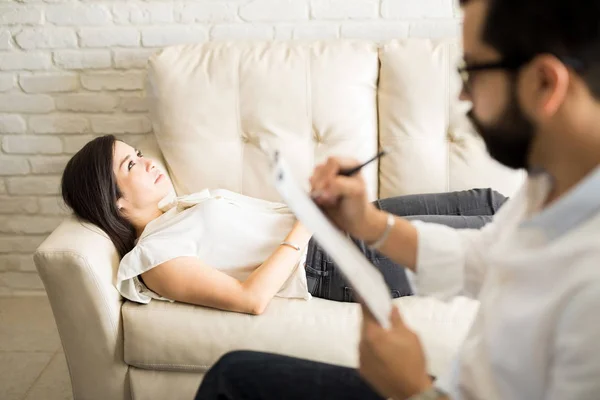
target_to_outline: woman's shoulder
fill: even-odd
[[[120,279],[128,279],[138,275],[170,260],[181,257],[197,256],[200,244],[190,238],[180,234],[178,235],[173,232],[159,232],[139,239],[134,248],[123,257],[120,262],[118,275]]]

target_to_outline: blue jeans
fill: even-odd
[[[208,371],[196,396],[195,400],[305,400],[309,399],[382,400],[380,396],[361,378],[356,369],[316,362],[280,355],[247,351],[237,351],[226,354]],[[379,208],[397,215],[406,216],[410,219],[417,219],[444,224],[458,229],[465,228],[479,229],[488,222],[498,209],[507,200],[501,195],[488,189],[451,193],[407,196],[377,201]],[[343,301],[351,301],[355,299],[345,297],[345,284],[342,277],[337,277],[335,270],[335,263],[314,243],[307,262],[312,269],[331,272],[327,276],[332,277],[327,285],[319,282],[312,283],[316,296]],[[405,293],[405,277],[403,269],[381,255],[368,249],[361,241],[354,241],[372,261],[379,260],[377,267],[381,270],[390,288]],[[321,279],[324,275],[310,276],[307,270],[310,288],[310,279]],[[322,289],[329,286],[328,290]]]
[[[402,196],[375,201],[375,205],[380,209],[410,220],[418,220],[443,224],[458,229],[476,229],[480,228],[490,221],[497,210],[507,199],[500,194],[489,189],[475,189],[473,190],[449,193]],[[309,243],[306,265],[305,267],[309,292],[316,297],[337,301],[348,302],[357,302],[352,289],[333,260],[319,245],[314,238]],[[389,289],[392,299],[413,294],[405,273],[405,269],[380,253],[371,249],[362,240],[352,239],[361,251],[382,274]]]

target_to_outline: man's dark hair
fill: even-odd
[[[482,39],[501,53],[508,60],[529,60],[539,54],[547,53],[552,54],[564,60],[571,59],[583,64],[576,70],[586,82],[594,96],[600,100],[600,0],[459,0],[462,6],[473,1],[488,1],[489,8]]]

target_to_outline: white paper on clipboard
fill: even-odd
[[[382,275],[345,234],[332,224],[310,197],[302,188],[295,179],[285,161],[277,151],[271,154],[273,178],[276,188],[284,201],[296,216],[314,235],[319,243],[333,259],[341,270],[346,279],[358,294],[382,327],[387,329],[391,326],[389,318],[392,307],[390,291],[386,284]]]

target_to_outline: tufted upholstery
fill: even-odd
[[[359,158],[368,158],[377,150],[377,118],[376,105],[378,70],[378,54],[376,45],[362,42],[340,42],[329,44],[318,42],[310,45],[282,43],[210,43],[169,48],[151,59],[150,94],[156,119],[155,135],[172,173],[177,192],[192,193],[208,187],[229,189],[249,196],[276,201],[279,197],[273,187],[266,179],[268,168],[265,157],[256,146],[257,137],[279,147],[300,179],[306,182],[315,164],[334,154],[352,154]],[[372,199],[377,195],[377,166],[373,164],[367,173]]]
[[[392,153],[365,171],[371,198],[411,193],[454,190],[475,187],[493,187],[510,196],[523,177],[491,161],[463,115],[469,106],[456,100],[458,86],[453,64],[459,53],[456,41],[401,40],[380,45],[354,41],[302,43],[213,43],[170,47],[150,59],[148,94],[151,100],[156,143],[141,146],[147,155],[156,157],[166,165],[179,193],[190,193],[206,188],[223,188],[274,201],[279,199],[268,180],[265,159],[255,146],[258,137],[283,150],[298,178],[306,184],[314,165],[332,154],[365,159],[374,154],[381,143]],[[102,231],[69,217],[39,248],[34,258],[50,299],[71,374],[75,398],[96,399],[191,399],[204,373],[224,352],[241,348],[267,350],[350,366],[356,366],[359,316],[357,305],[320,300],[306,301],[274,299],[264,315],[258,317],[218,311],[195,306],[154,301],[144,306],[123,301],[113,285],[119,261],[114,248]],[[408,324],[418,332],[426,350],[430,373],[442,374],[468,328],[478,304],[460,297],[447,304],[428,298],[411,297],[396,300]]]
[[[392,156],[382,159],[380,174],[380,198],[409,194],[453,191],[481,187],[491,187],[507,195],[513,194],[522,181],[523,175],[507,169],[487,156],[483,142],[474,133],[466,115],[471,103],[458,101],[461,83],[455,68],[461,56],[459,44],[456,40],[445,40],[437,41],[413,39],[392,41],[380,47],[381,64],[378,95],[380,144],[390,150]]]
[[[299,178],[306,184],[314,165],[333,155],[351,156],[360,160],[367,159],[376,152],[378,144],[391,151],[389,156],[382,159],[380,171],[375,163],[365,171],[371,198],[417,193],[450,191],[490,186],[506,194],[511,194],[521,182],[522,176],[506,169],[489,158],[481,141],[473,132],[465,114],[470,105],[457,100],[461,83],[455,68],[461,52],[457,40],[436,41],[411,39],[392,41],[379,47],[367,42],[353,41],[302,43],[213,43],[171,47],[151,59],[149,92],[156,117],[155,134],[180,194],[218,187],[269,200],[280,200],[273,187],[266,179],[268,168],[265,158],[256,145],[258,138],[280,148]]]

